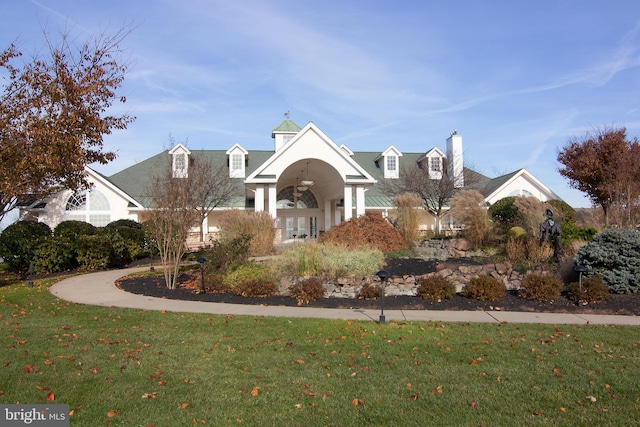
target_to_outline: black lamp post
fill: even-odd
[[[197,260],[200,266],[201,276],[201,292],[203,293],[207,292],[205,291],[204,278],[204,264],[209,261],[204,257],[199,257]]]
[[[33,253],[29,253],[28,256],[29,260],[28,279],[28,288],[32,288],[34,287],[34,283],[32,279],[33,267],[33,260],[35,256],[35,254]]]
[[[579,297],[578,302],[579,306],[582,306],[582,277],[583,273],[587,272],[587,268],[585,266],[581,265],[576,265],[573,269],[574,271],[579,273]]]
[[[376,276],[380,277],[381,283],[381,313],[379,317],[379,323],[381,324],[385,324],[384,307],[385,281],[390,277],[390,273],[385,270],[381,270],[376,273]]]
[[[150,272],[154,272],[155,270],[153,264],[153,252],[154,246],[152,243],[148,243],[146,246],[149,251],[150,263]]]

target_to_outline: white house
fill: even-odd
[[[465,188],[464,177],[467,172],[475,175],[473,188],[480,191],[489,205],[507,196],[522,195],[533,196],[542,201],[560,198],[523,168],[493,179],[463,167],[462,138],[455,130],[446,141],[446,154],[436,147],[420,153],[408,153],[393,145],[376,152],[354,152],[344,145],[339,146],[311,122],[302,128],[288,118],[272,131],[273,150],[249,150],[236,143],[218,150],[191,150],[180,144],[108,177],[86,168],[88,180],[93,184],[91,190],[76,193],[66,191],[21,207],[21,218],[45,222],[53,228],[61,221],[70,219],[86,221],[98,226],[123,218],[138,220],[140,212],[149,207],[144,192],[153,173],[159,166],[170,161],[175,177],[188,176],[190,160],[200,159],[213,165],[227,167],[230,179],[237,180],[239,192],[228,206],[214,210],[204,222],[205,233],[217,233],[221,213],[229,208],[267,211],[274,218],[284,240],[303,235],[314,237],[340,223],[370,211],[377,211],[386,216],[394,216],[392,197],[381,192],[381,183],[386,180],[397,180],[403,167],[420,167],[427,170],[432,179],[440,179],[445,172],[454,178],[457,187]],[[422,229],[434,229],[436,222],[430,212],[424,211]]]

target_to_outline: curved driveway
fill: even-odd
[[[131,294],[116,287],[114,283],[119,278],[134,272],[147,270],[148,266],[127,269],[98,272],[68,278],[51,286],[49,292],[60,298],[74,303],[148,310],[255,316],[273,316],[295,318],[314,318],[347,319],[379,321],[380,310],[342,309],[247,305],[191,301],[174,300]],[[640,325],[640,316],[625,316],[603,315],[490,311],[445,311],[423,310],[384,310],[386,320],[407,321],[485,322],[565,324],[601,324]]]

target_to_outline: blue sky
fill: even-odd
[[[271,130],[278,125],[287,111],[301,127],[311,120],[338,144],[345,144],[353,151],[382,151],[392,144],[404,152],[422,152],[436,146],[444,150],[446,137],[456,128],[463,138],[465,164],[493,178],[524,167],[574,207],[589,207],[589,201],[558,174],[557,151],[571,138],[605,126],[625,126],[630,137],[640,136],[640,1],[452,1],[240,0],[116,0],[95,2],[74,0],[1,0],[0,48],[16,41],[22,51],[29,54],[43,50],[43,29],[54,36],[65,29],[81,40],[97,32],[113,33],[125,26],[136,27],[123,43],[130,68],[120,93],[128,98],[123,110],[138,117],[128,130],[105,136],[105,149],[118,151],[118,160],[95,169],[107,176],[165,149],[171,137],[193,149],[227,149],[237,142],[248,150],[273,149]]]

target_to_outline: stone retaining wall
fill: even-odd
[[[523,278],[527,274],[545,272],[541,268],[523,273],[516,271],[510,263],[504,263],[477,265],[458,265],[446,262],[437,264],[435,272],[417,276],[410,275],[404,276],[393,276],[389,278],[385,286],[385,295],[389,296],[402,295],[410,295],[415,296],[417,287],[416,282],[419,278],[437,275],[448,278],[456,287],[458,293],[462,288],[472,278],[486,275],[493,277],[504,283],[507,289],[519,289]],[[327,297],[355,298],[365,283],[380,286],[380,281],[374,274],[363,278],[349,277],[342,278],[334,283],[324,283]]]

